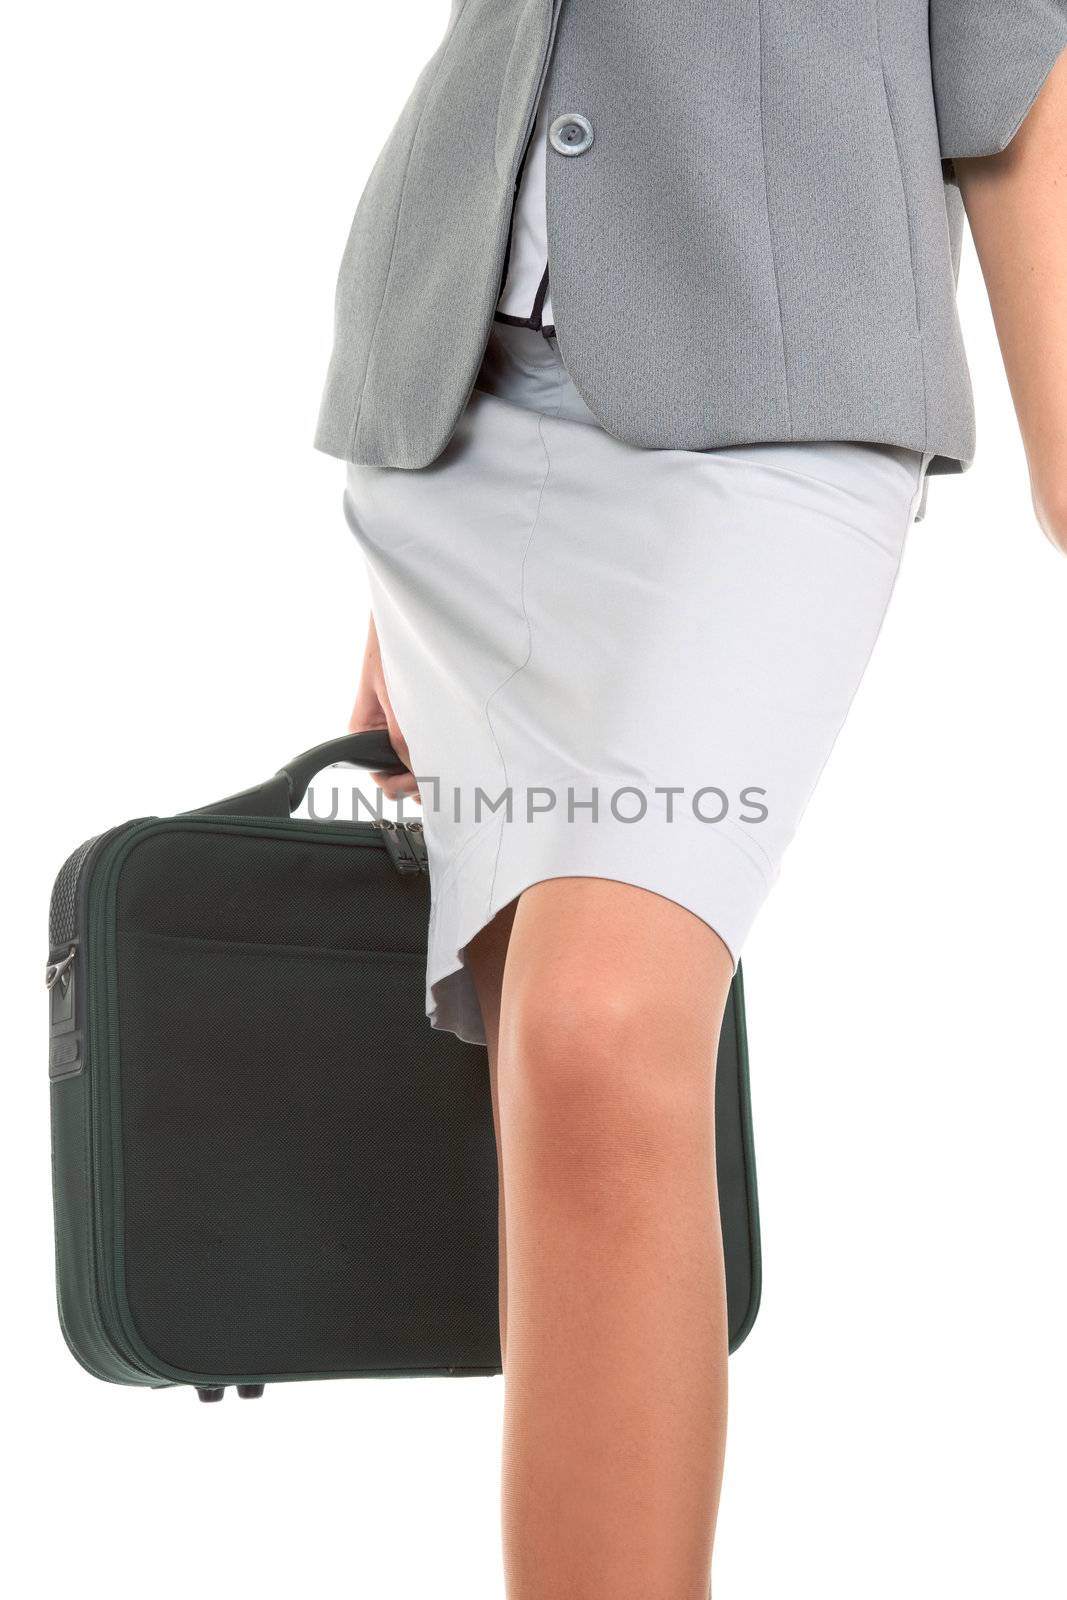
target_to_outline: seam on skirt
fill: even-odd
[[[864,662],[828,750],[818,768],[808,791],[808,796],[795,819],[792,838],[799,828],[811,799],[820,786],[823,774],[844,729],[850,718],[853,705],[865,679],[884,627],[891,603],[897,587],[916,507],[921,493],[927,452],[921,454],[916,485],[908,506],[901,542],[894,563],[893,573]]]
[[[545,469],[534,515],[523,551],[519,578],[520,606],[527,635],[526,655],[488,696],[483,708],[489,732],[501,766],[505,792],[509,783],[507,763],[494,728],[490,708],[492,701],[527,667],[532,655],[532,629],[526,603],[526,574],[527,562],[533,539],[539,523],[545,494],[551,471],[551,460],[543,427],[544,417],[539,413],[537,421],[538,434],[545,457]],[[489,881],[486,905],[487,913],[492,904],[503,838],[503,828],[501,828]]]

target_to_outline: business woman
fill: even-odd
[[[368,564],[373,613],[351,726],[385,726],[410,771],[380,782],[390,796],[421,794],[432,877],[426,1008],[433,1025],[488,1046],[500,1170],[500,1317],[505,1376],[503,1528],[509,1600],[701,1600],[707,1595],[727,1412],[725,1287],[713,1168],[713,1080],[719,1021],[737,959],[862,678],[930,475],[961,471],[974,456],[973,409],[954,296],[965,207],[981,258],[1029,462],[1037,522],[1067,550],[1067,14],[1066,0],[669,0],[454,0],[448,28],[376,163],[358,208],[338,282],[336,336],[316,444],[348,463],[345,510]]]

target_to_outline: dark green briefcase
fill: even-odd
[[[340,760],[382,771],[397,764],[383,734],[338,739],[298,758],[265,784],[200,811],[128,822],[83,845],[65,864],[53,889],[49,932],[50,1078],[58,1306],[65,1339],[79,1362],[99,1379],[155,1387],[189,1384],[213,1400],[230,1385],[255,1396],[266,1382],[345,1377],[499,1373],[496,1158],[485,1050],[430,1027],[423,1010],[429,886],[419,823],[305,821],[291,817],[317,771]],[[760,1254],[741,979],[737,974],[723,1027],[717,1082],[718,1181],[727,1267],[731,1348],[739,1346],[754,1322],[760,1293]]]

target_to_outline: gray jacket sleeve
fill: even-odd
[[[930,36],[934,93],[942,158],[989,155],[1004,149],[1016,133],[1067,42],[1067,0],[930,0]]]

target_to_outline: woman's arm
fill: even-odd
[[[954,161],[987,289],[1028,461],[1036,516],[1048,537],[1067,554],[1067,52],[1062,54],[1022,126],[1005,151],[996,155]]]
[[[385,683],[380,648],[373,613],[368,619],[368,630],[362,667],[355,701],[349,722],[349,731],[354,733],[374,729],[385,729],[394,750],[409,770],[401,774],[371,773],[373,780],[390,800],[398,800],[410,795],[421,803],[416,779],[411,770],[411,757],[405,740],[396,720]]]

